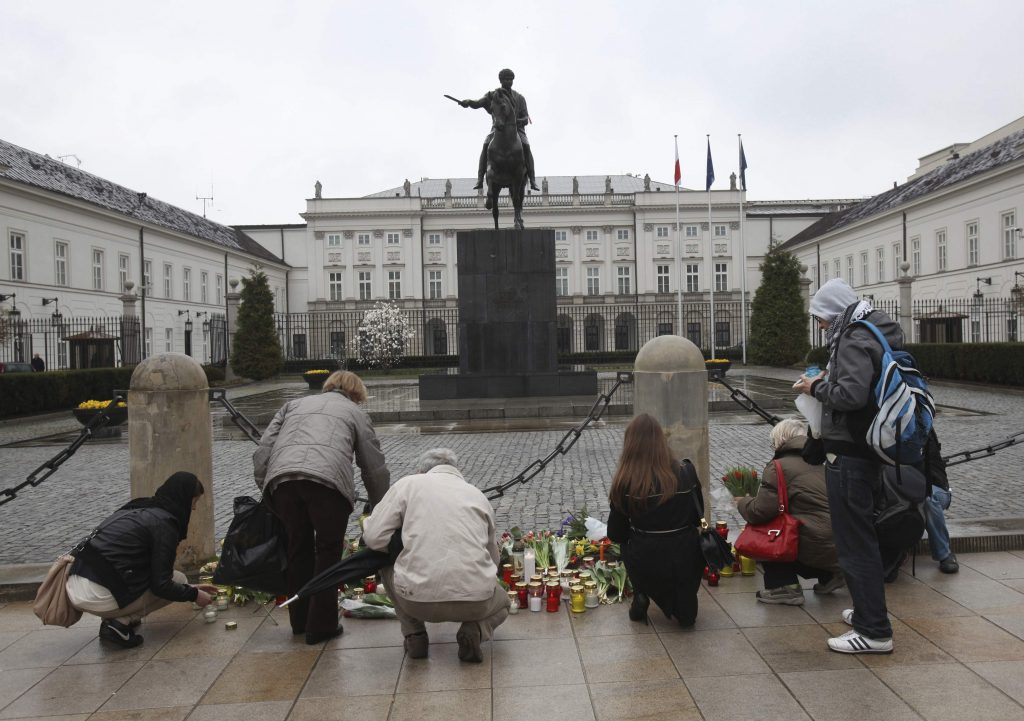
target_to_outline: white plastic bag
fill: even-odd
[[[585,520],[585,525],[587,532],[587,536],[590,541],[596,542],[608,536],[607,528],[607,524],[600,521],[593,517],[588,516]]]
[[[816,438],[821,438],[822,407],[822,403],[817,399],[807,394],[802,393],[796,397],[796,406],[798,410],[804,417],[807,421],[812,435]]]

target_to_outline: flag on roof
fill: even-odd
[[[745,171],[748,168],[741,137],[739,143],[739,153],[740,185],[742,190],[746,191],[747,187],[745,177]]]
[[[678,140],[676,137],[675,142],[675,155],[674,178],[674,184],[678,187],[680,183],[681,179],[681,169],[678,150]]]
[[[708,137],[707,148],[707,159],[706,182],[706,191],[709,191],[715,179],[714,171],[710,146],[710,140]]]

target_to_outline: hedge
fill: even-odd
[[[913,354],[921,371],[929,378],[955,380],[1000,385],[1024,386],[1024,343],[1016,342],[1001,343],[937,344],[909,344],[905,348]]]

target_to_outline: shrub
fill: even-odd
[[[116,389],[125,389],[129,387],[133,367],[49,371],[32,373],[0,374],[0,418],[65,409],[70,409],[87,400],[109,400]]]
[[[749,359],[754,363],[775,366],[788,366],[799,362],[808,351],[808,320],[801,295],[799,261],[791,253],[773,248],[767,253],[761,267],[762,281],[755,293],[752,303],[750,324]]]
[[[260,380],[275,376],[283,366],[283,357],[274,322],[273,295],[269,287],[267,276],[261,271],[253,271],[249,278],[242,278],[241,304],[239,309],[230,362],[235,373],[245,378]]]
[[[396,365],[404,355],[406,342],[413,337],[405,315],[393,304],[380,301],[365,313],[359,328],[359,337],[358,360],[371,368],[390,368]]]

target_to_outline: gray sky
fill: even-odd
[[[529,129],[539,176],[633,173],[672,183],[673,134],[678,134],[684,187],[704,189],[705,134],[710,132],[718,189],[728,188],[728,174],[737,168],[737,133],[743,134],[751,199],[846,198],[874,195],[914,172],[917,157],[955,142],[974,140],[1024,114],[1024,3],[1014,0],[916,0],[679,2],[406,2],[271,2],[267,0],[162,3],[5,0],[0,6],[0,39],[5,67],[0,76],[0,137],[42,154],[79,156],[82,169],[199,213],[213,185],[211,218],[227,224],[296,223],[317,178],[326,197],[357,197],[399,185],[407,178],[472,177],[489,120],[485,112],[459,108],[441,95],[477,98],[497,85],[497,70],[511,66],[535,122]]]

